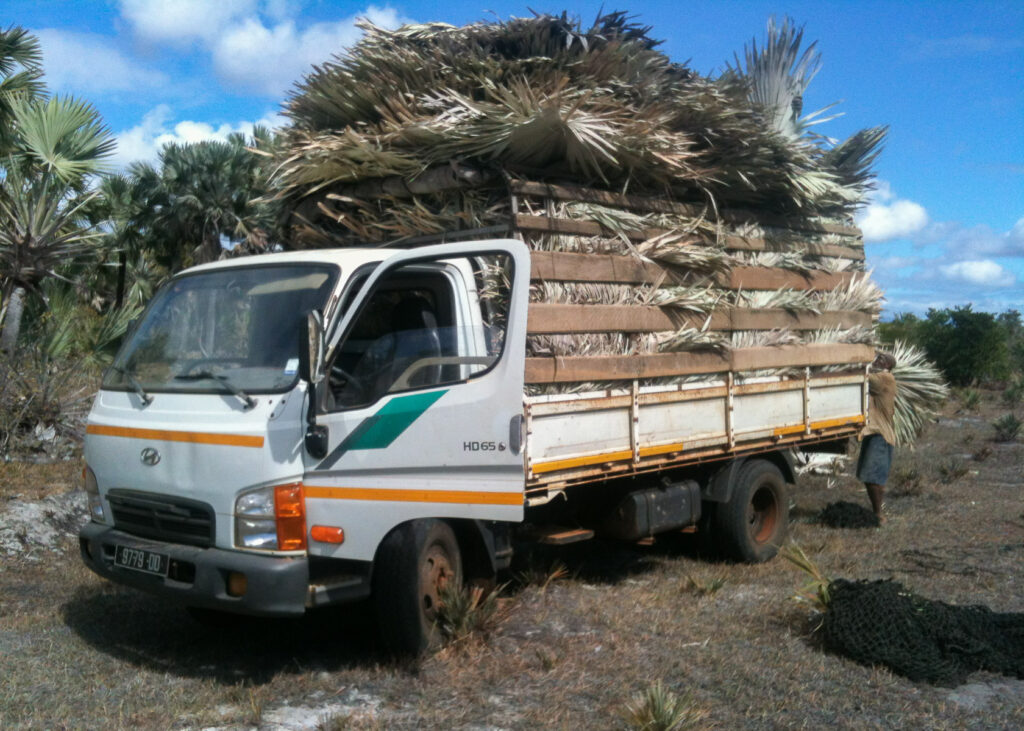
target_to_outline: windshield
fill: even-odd
[[[309,309],[323,309],[338,277],[336,266],[290,264],[208,271],[175,279],[161,290],[150,305],[135,332],[124,345],[103,380],[104,389],[162,392],[258,393],[288,390],[297,379],[299,330]]]

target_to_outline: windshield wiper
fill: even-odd
[[[115,365],[111,368],[125,377],[129,384],[141,399],[144,406],[148,406],[153,400],[153,396],[147,392],[136,378],[131,370],[126,368],[120,367]]]
[[[230,393],[237,396],[245,402],[247,410],[256,406],[257,400],[232,383],[228,377],[224,375],[205,370],[192,373],[178,375],[174,376],[175,380],[182,380],[186,381],[210,379],[215,380],[222,384]]]

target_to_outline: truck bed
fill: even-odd
[[[631,388],[582,394],[526,397],[524,406],[527,464],[527,492],[555,485],[585,482],[756,452],[831,440],[856,434],[864,422],[867,408],[866,369],[843,373],[790,378],[776,377],[748,378],[739,383],[731,373],[719,380],[673,386],[640,387],[635,380]]]

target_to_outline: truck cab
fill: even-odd
[[[498,240],[411,250],[355,249],[272,254],[194,267],[172,278],[154,298],[107,371],[89,417],[84,457],[91,520],[80,532],[81,553],[87,565],[101,576],[173,599],[190,608],[269,616],[295,616],[315,607],[377,595],[385,614],[403,615],[402,604],[438,606],[441,586],[465,572],[457,541],[482,548],[464,568],[466,573],[492,573],[508,538],[503,525],[523,520],[525,472],[520,435],[529,257],[522,242]],[[403,574],[403,556],[410,551],[432,554],[433,573],[423,579]],[[419,646],[430,629],[427,616],[405,644]]]

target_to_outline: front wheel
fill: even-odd
[[[440,636],[437,624],[441,590],[449,584],[460,585],[462,580],[462,563],[458,543],[450,526],[441,520],[417,520],[398,527],[385,538],[378,550],[373,574],[373,601],[383,644],[391,652],[402,655],[417,655],[440,643]]]
[[[716,506],[714,516],[715,526],[721,546],[731,558],[750,563],[761,563],[775,556],[786,535],[788,527],[788,506],[785,481],[778,467],[766,460],[756,459],[745,463],[740,467],[727,502]]]

